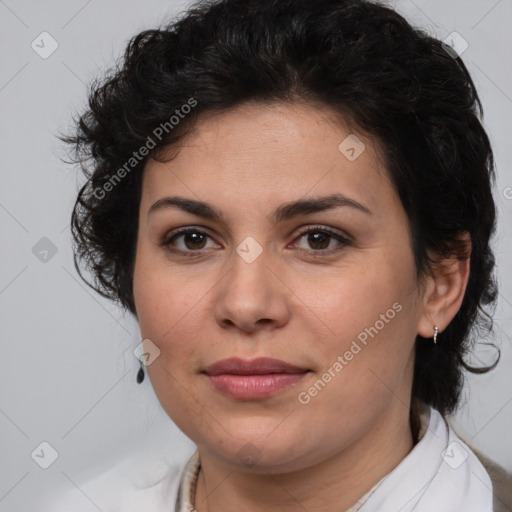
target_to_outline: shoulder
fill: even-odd
[[[436,446],[436,452],[441,449],[437,472],[425,495],[426,501],[433,500],[435,495],[443,497],[443,505],[450,509],[463,509],[469,511],[493,511],[493,485],[489,473],[473,451],[458,435],[452,427],[438,411],[432,408],[429,428],[430,432],[431,446]],[[443,441],[439,442],[442,435]]]
[[[482,464],[486,469],[492,481],[494,498],[494,512],[512,512],[512,474],[507,472],[505,469],[481,453],[472,448],[474,452]]]
[[[42,504],[41,512],[95,512],[99,510],[103,512],[154,512],[172,509],[175,503],[181,476],[186,460],[170,463],[161,458],[155,458],[151,460],[133,456],[124,459],[108,468],[99,472],[93,477],[78,476],[69,481],[65,488],[51,496],[47,496]]]
[[[469,512],[492,512],[492,483],[486,470],[471,449],[460,439],[441,414],[434,408],[424,405],[421,414],[421,438],[406,457],[387,475],[375,487],[373,492],[360,510],[371,512],[381,511],[422,512],[460,511]]]
[[[512,512],[512,474],[488,457],[475,448],[470,442],[458,434],[468,446],[485,469],[489,476],[492,483],[494,512]]]

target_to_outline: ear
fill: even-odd
[[[468,232],[462,232],[458,238],[454,250],[454,254],[449,257],[438,258],[433,270],[434,275],[427,278],[423,298],[423,312],[418,323],[418,334],[426,339],[434,336],[434,326],[439,327],[439,335],[446,328],[459,310],[463,300],[469,276],[471,247],[471,240]]]

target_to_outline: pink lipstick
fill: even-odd
[[[281,360],[261,357],[253,360],[244,360],[237,358],[232,358],[221,360],[207,367],[204,372],[208,377],[214,388],[222,393],[237,399],[258,399],[268,397],[289,386],[301,380],[309,371]]]

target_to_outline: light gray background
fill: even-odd
[[[165,17],[186,7],[186,2],[158,0],[135,1],[63,0],[0,0],[0,37],[2,53],[0,72],[0,139],[1,143],[0,216],[2,256],[0,274],[1,369],[0,374],[0,511],[15,512],[37,510],[36,504],[42,492],[74,486],[79,474],[94,474],[94,466],[104,465],[133,450],[166,452],[169,460],[183,460],[193,451],[193,445],[171,422],[160,407],[147,379],[141,387],[134,382],[139,364],[131,352],[140,341],[138,328],[134,320],[84,286],[73,269],[69,224],[70,213],[78,185],[77,173],[59,160],[65,153],[55,135],[71,126],[71,115],[85,106],[86,86],[123,51],[129,38],[141,30],[158,25]],[[496,195],[500,216],[500,226],[495,241],[501,291],[495,318],[495,340],[502,345],[502,359],[498,369],[488,375],[469,377],[465,393],[466,404],[454,418],[461,435],[512,472],[512,353],[510,341],[512,330],[512,288],[511,284],[512,222],[511,124],[512,114],[512,75],[510,63],[512,0],[400,0],[395,7],[411,21],[442,39],[455,30],[470,44],[462,56],[476,83],[485,107],[485,122],[495,151],[498,173]],[[31,453],[45,440],[58,452],[58,459],[45,471],[31,458]],[[50,33],[60,46],[51,56],[44,60],[30,46],[43,31]],[[42,237],[48,237],[58,250],[46,263],[39,260],[31,250]],[[479,359],[491,360],[493,351],[479,351]]]

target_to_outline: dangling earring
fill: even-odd
[[[439,331],[438,327],[436,326],[434,326],[434,333],[433,340],[435,345],[437,341],[438,330]]]
[[[137,374],[137,383],[140,384],[143,382],[145,375],[144,369],[143,368],[143,364],[141,360],[140,363],[140,368]]]

